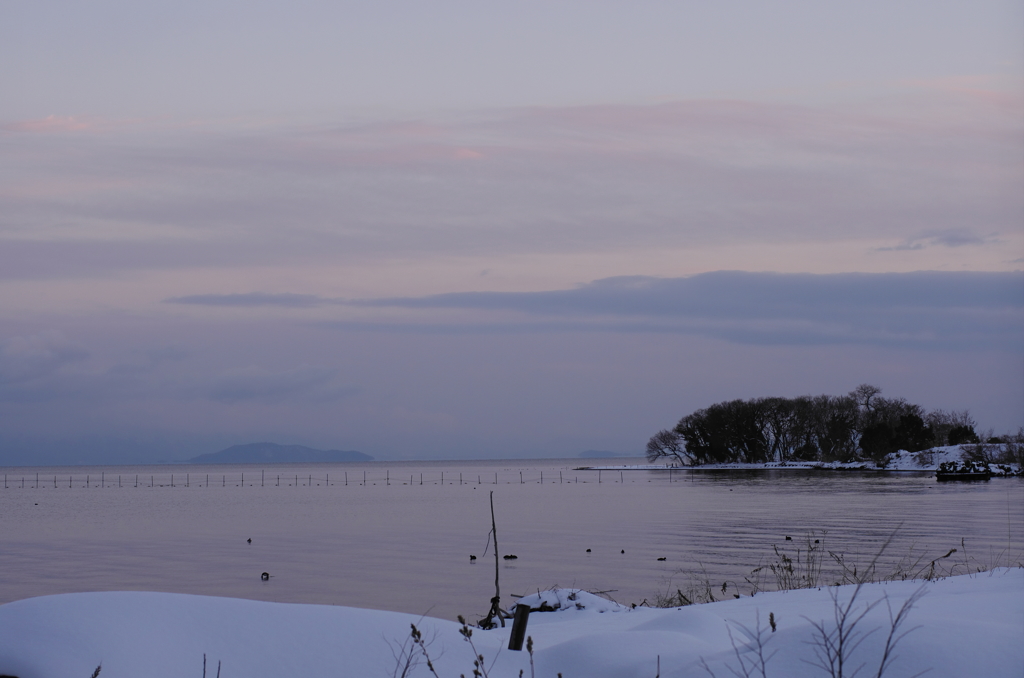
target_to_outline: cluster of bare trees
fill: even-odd
[[[721,402],[683,417],[673,429],[659,431],[647,443],[647,458],[651,461],[663,459],[685,465],[744,462],[753,463],[788,461],[852,461],[860,459],[882,460],[896,450],[918,451],[939,445],[979,442],[969,411],[949,412],[938,410],[929,412],[901,398],[891,399],[881,397],[881,388],[865,384],[844,396],[821,395],[792,398],[775,397]]]

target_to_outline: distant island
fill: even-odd
[[[622,458],[632,456],[626,454],[609,451],[595,450],[586,450],[578,454],[576,458]]]
[[[333,450],[323,451],[299,445],[281,445],[273,443],[263,442],[231,446],[218,452],[203,454],[188,460],[189,463],[204,464],[260,463],[284,463],[297,462],[301,463],[370,461],[374,457],[357,451]]]

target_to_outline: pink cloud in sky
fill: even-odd
[[[59,133],[81,131],[92,127],[91,123],[72,116],[58,116],[52,115],[39,119],[18,121],[2,125],[2,130],[38,133]]]

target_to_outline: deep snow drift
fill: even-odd
[[[769,677],[828,675],[816,666],[816,623],[829,632],[835,629],[835,601],[844,606],[854,594],[853,618],[870,608],[854,629],[862,641],[846,665],[846,675],[863,663],[860,675],[875,676],[891,626],[890,619],[910,596],[921,594],[899,632],[910,632],[897,644],[887,677],[910,676],[926,670],[931,678],[1024,676],[1024,569],[1013,568],[928,582],[901,582],[779,592],[709,604],[665,609],[627,608],[587,593],[564,590],[542,592],[520,601],[537,609],[543,599],[558,611],[531,613],[527,632],[533,639],[536,677],[594,678],[655,677],[659,660],[661,677],[707,676],[702,660],[717,677],[729,676],[754,660],[749,633],[761,628]],[[59,594],[0,605],[0,673],[25,678],[87,678],[102,664],[101,678],[201,678],[205,652],[208,677],[216,676],[218,661],[222,678],[353,676],[372,678],[401,675],[402,654],[412,651],[415,664],[408,676],[430,676],[419,650],[410,644],[410,624],[418,625],[439,677],[472,675],[474,653],[456,623],[398,613],[342,607],[270,603],[235,599],[143,592]],[[512,621],[505,628],[489,631],[473,629],[472,640],[492,678],[531,675],[530,654],[506,650]],[[769,625],[770,614],[778,628],[773,632]]]

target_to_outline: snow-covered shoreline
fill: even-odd
[[[925,472],[935,472],[942,463],[954,463],[964,461],[964,452],[961,446],[946,446],[915,453],[900,451],[890,456],[888,463],[882,468],[868,461],[845,462],[793,461],[758,463],[741,463],[707,464],[696,466],[683,466],[668,464],[606,465],[595,465],[577,468],[577,470],[606,471],[647,470],[753,470],[776,469],[799,470],[851,470]],[[1015,474],[1020,474],[1020,467],[1015,464],[1003,465],[989,464],[994,475],[1003,475],[1001,467],[1011,468]]]
[[[583,592],[565,590],[542,592],[521,601],[537,608],[544,597],[556,612],[530,614],[527,632],[534,642],[533,674],[528,653],[507,650],[511,625],[488,632],[473,628],[472,639],[492,678],[529,675],[572,678],[653,677],[659,665],[662,678],[705,675],[702,660],[717,676],[731,675],[729,668],[754,656],[743,648],[756,647],[748,636],[760,628],[767,652],[776,652],[767,665],[767,676],[821,676],[815,666],[815,624],[834,625],[835,600],[844,605],[856,592],[853,610],[858,614],[871,606],[857,628],[864,640],[849,660],[853,666],[863,663],[874,676],[891,626],[890,618],[911,596],[918,596],[901,631],[911,631],[898,643],[888,676],[910,675],[925,670],[935,678],[1020,676],[1024,667],[1024,646],[1020,641],[1024,620],[1024,568],[1003,569],[927,582],[907,581],[850,586],[767,593],[715,603],[667,609],[629,608]],[[342,607],[272,603],[236,599],[146,592],[109,592],[46,596],[0,605],[0,674],[21,678],[88,677],[100,665],[102,678],[201,678],[205,653],[208,676],[231,677],[400,676],[403,653],[412,652],[414,666],[407,676],[430,676],[419,648],[410,643],[411,624],[418,626],[438,676],[470,675],[474,653],[455,622],[392,612]],[[769,616],[778,630],[769,629]]]

